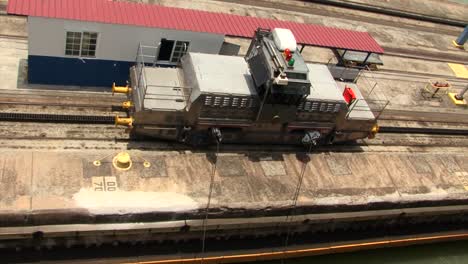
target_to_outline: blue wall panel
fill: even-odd
[[[30,55],[28,58],[28,80],[30,83],[43,84],[66,85],[93,86],[103,86],[110,87],[114,81],[119,85],[124,85],[129,78],[129,69],[134,63],[130,62],[106,60],[71,58],[40,56]]]

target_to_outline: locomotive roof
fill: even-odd
[[[257,92],[246,62],[243,57],[217,55],[200,53],[193,53],[189,52],[182,61],[185,67],[190,67],[193,74],[186,74],[185,78],[192,78],[189,82],[192,89],[191,100],[194,101],[201,93],[220,94],[227,94],[243,96],[256,96]],[[307,64],[309,71],[309,79],[312,85],[310,93],[307,98],[309,100],[314,100],[333,101],[341,103],[345,103],[341,90],[332,76],[327,66],[320,64]]]
[[[341,103],[345,103],[343,96],[341,91],[326,65],[318,64],[307,64],[309,71],[309,79],[311,83],[310,93],[307,98],[309,100],[315,100],[336,101]]]
[[[191,97],[193,101],[201,93],[209,93],[228,94],[244,96],[253,96],[257,94],[256,89],[249,71],[248,66],[243,57],[240,57],[198,53],[188,53],[182,62],[185,63],[184,67],[192,67],[193,75],[189,77],[196,79],[189,81],[194,84]]]

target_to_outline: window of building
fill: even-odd
[[[66,36],[66,40],[65,55],[77,56],[88,57],[96,57],[96,52],[98,33],[92,32],[67,32]]]
[[[189,42],[185,41],[178,41],[172,40],[162,39],[159,48],[158,61],[165,61],[173,63],[178,63],[183,55],[187,53],[189,45]]]
[[[82,42],[81,51],[81,56],[90,57],[95,57],[96,52],[97,40],[97,33],[87,32],[83,32]]]
[[[66,45],[65,54],[68,55],[79,56],[80,54],[81,36],[81,32],[67,32],[66,41]]]

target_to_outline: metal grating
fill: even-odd
[[[132,25],[138,26],[211,33],[233,36],[250,38],[258,27],[267,28],[281,27],[290,29],[294,34],[298,43],[308,45],[344,49],[382,54],[384,50],[372,37],[369,33],[328,27],[319,25],[307,24],[269,19],[203,11],[136,3],[101,0],[8,0],[7,13],[12,14],[96,22],[104,23]]]
[[[252,98],[240,97],[222,96],[218,96],[206,95],[204,99],[204,105],[206,106],[219,107],[225,107],[244,108],[250,108],[254,106]]]
[[[298,107],[297,109],[301,111],[314,112],[325,112],[336,113],[340,111],[341,107],[342,106],[338,103],[333,103],[319,102],[305,101],[307,102],[302,102]]]
[[[64,123],[87,124],[114,124],[115,120],[115,116],[102,116],[80,115],[69,115],[51,114],[29,113],[14,113],[2,112],[0,115],[0,121],[28,122],[43,122]]]

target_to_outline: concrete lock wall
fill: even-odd
[[[28,79],[30,83],[93,86],[111,86],[113,82],[124,84],[128,80],[129,68],[134,64],[139,43],[150,46],[156,46],[162,38],[190,42],[188,51],[215,54],[219,53],[224,39],[223,35],[135,26],[98,23],[38,17],[28,17],[29,44],[28,69]],[[96,56],[92,58],[65,55],[66,31],[81,32],[86,31],[98,33]]]

